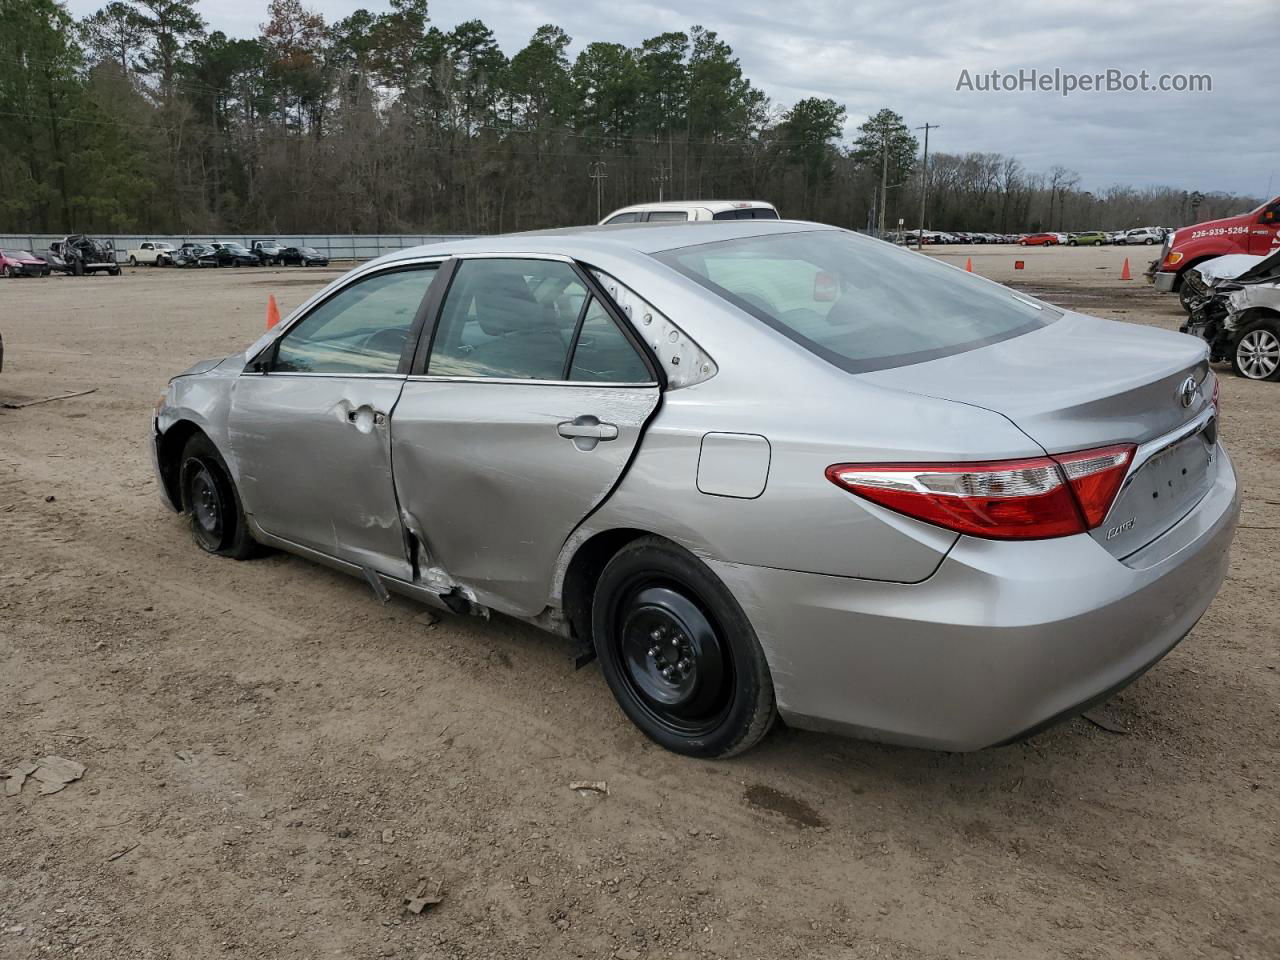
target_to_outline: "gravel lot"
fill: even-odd
[[[567,645],[515,621],[446,617],[433,627],[410,602],[377,603],[363,584],[282,554],[243,564],[204,556],[158,500],[145,445],[152,406],[169,376],[197,360],[238,350],[260,334],[268,292],[288,311],[338,270],[139,270],[121,276],[0,282],[0,328],[7,350],[0,399],[33,398],[94,388],[91,395],[0,413],[0,767],[55,754],[87,765],[83,778],[57,793],[0,797],[0,957],[124,958],[517,957],[664,958],[1275,958],[1280,955],[1280,685],[1277,614],[1280,543],[1280,384],[1246,382],[1223,370],[1224,433],[1246,493],[1228,584],[1188,641],[1098,714],[1112,730],[1078,719],[1019,745],[964,756],[898,749],[780,729],[746,757],[718,764],[681,759],[648,744],[616,708],[595,666],[574,673]],[[1176,328],[1180,309],[1141,280],[1149,248],[1045,249],[944,248],[944,258],[1101,317]],[[444,900],[418,916],[401,909],[424,879]],[[568,783],[607,780],[609,796],[580,796]],[[1117,279],[1127,254],[1136,279]]]

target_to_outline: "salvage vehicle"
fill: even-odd
[[[1182,307],[1190,312],[1189,293],[1183,294],[1182,280],[1188,270],[1207,260],[1229,254],[1266,255],[1280,247],[1280,196],[1247,213],[1180,228],[1168,235],[1161,253],[1150,265],[1146,273],[1147,278],[1160,292],[1179,292]]]
[[[281,249],[275,261],[282,265],[311,266],[329,266],[329,259],[314,248],[307,246],[289,246]]]
[[[0,277],[4,278],[25,276],[40,277],[46,277],[50,275],[52,269],[49,263],[29,251],[21,250],[6,250],[0,249]]]
[[[1163,228],[1155,227],[1146,227],[1126,230],[1116,242],[1120,245],[1152,245],[1163,242],[1165,235]]]
[[[1237,375],[1256,380],[1280,380],[1280,250],[1267,257],[1237,254],[1205,261],[1185,272],[1182,282],[1191,316],[1181,331],[1202,337],[1210,345],[1211,361],[1229,361]]]
[[[229,266],[233,267],[248,266],[260,266],[263,262],[259,256],[238,243],[226,242],[222,243],[211,244],[218,266]]]
[[[1049,246],[1061,244],[1060,236],[1055,233],[1037,233],[1026,235],[1020,238],[1018,244],[1025,246],[1033,246],[1040,245]]]
[[[750,748],[774,722],[951,751],[1003,744],[1072,714],[1134,680],[1190,632],[1222,584],[1239,508],[1234,469],[1217,436],[1218,390],[1205,343],[1182,334],[1075,314],[902,248],[819,223],[752,221],[549,231],[443,242],[384,255],[336,279],[242,353],[200,363],[173,379],[156,406],[151,445],[165,502],[184,513],[200,549],[243,560],[263,546],[284,549],[365,579],[379,598],[393,591],[458,614],[506,613],[581,642],[584,659],[594,654],[621,709],[653,741],[682,754],[720,758]]]
[[[1107,244],[1107,238],[1105,234],[1100,231],[1089,231],[1070,234],[1067,243],[1071,246],[1094,245],[1098,246]]]
[[[276,265],[280,265],[279,256],[283,248],[281,244],[273,240],[261,240],[254,241],[251,247],[252,251],[260,257],[264,263]]]
[[[111,241],[94,239],[84,235],[69,235],[62,240],[52,242],[45,258],[52,269],[66,274],[79,276],[104,271],[113,276],[118,276],[122,273]]]
[[[129,248],[128,253],[128,262],[130,266],[135,267],[144,264],[155,266],[171,265],[174,247],[171,243],[147,241],[142,243],[136,248]]]
[[[639,204],[618,209],[600,221],[601,225],[610,225],[628,223],[669,221],[673,222],[748,219],[779,219],[779,214],[773,204],[761,201],[665,201]]]
[[[172,261],[175,266],[184,267],[218,267],[219,263],[216,250],[210,245],[194,243],[185,243],[173,254]]]

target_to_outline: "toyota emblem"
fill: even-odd
[[[1182,407],[1189,408],[1195,401],[1200,393],[1200,386],[1193,377],[1187,377],[1178,388],[1177,395]]]

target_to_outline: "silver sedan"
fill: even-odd
[[[155,414],[153,450],[166,501],[189,516],[196,543],[211,553],[244,560],[265,547],[289,551],[364,578],[381,599],[392,591],[461,615],[507,614],[575,639],[596,656],[621,709],[648,736],[671,751],[722,758],[754,745],[775,722],[945,750],[971,750],[1009,741],[1077,711],[1136,678],[1190,632],[1222,584],[1238,511],[1235,475],[1217,436],[1218,389],[1202,340],[1077,314],[886,243],[816,224],[774,220],[578,229],[477,239],[402,251],[360,266],[328,286],[244,352],[199,364],[172,380]]]

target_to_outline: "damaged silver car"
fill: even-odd
[[[1190,316],[1182,331],[1202,338],[1209,344],[1212,360],[1230,362],[1236,374],[1253,380],[1280,380],[1280,251],[1266,256],[1235,254],[1213,259],[1188,270],[1183,279],[1184,293]]]
[[[612,226],[456,241],[394,253],[358,267],[325,288],[243,353],[202,363],[173,379],[157,409],[152,447],[167,504],[188,514],[196,542],[211,554],[246,559],[265,546],[290,551],[365,579],[380,598],[392,591],[462,615],[508,614],[574,639],[595,656],[621,709],[650,738],[675,752],[722,758],[754,745],[775,722],[939,749],[970,750],[1010,741],[1078,711],[1138,677],[1190,632],[1222,584],[1239,506],[1234,472],[1217,436],[1217,385],[1204,343],[1189,336],[1074,314],[913,252],[831,227],[787,221],[740,221]]]

